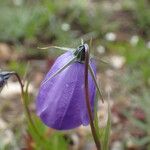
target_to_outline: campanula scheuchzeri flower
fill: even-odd
[[[41,84],[37,98],[36,103],[37,114],[45,124],[49,127],[59,130],[63,130],[72,129],[77,127],[81,125],[85,125],[85,126],[89,124],[89,119],[87,111],[85,99],[84,84],[84,67],[85,52],[85,48],[89,48],[87,44],[84,44],[80,46],[74,51],[69,51],[63,54],[59,57],[57,59],[52,67]],[[93,113],[94,111],[94,102],[96,91],[94,82],[90,73],[89,72],[88,78],[89,86],[90,102],[92,110]],[[89,62],[94,73],[96,76],[96,69],[95,62],[93,58],[90,58]],[[65,68],[66,64],[68,64],[67,67],[66,66]]]

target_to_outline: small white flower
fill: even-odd
[[[23,4],[23,0],[13,0],[14,4],[17,6],[19,6]]]
[[[112,66],[116,69],[119,69],[123,67],[121,66],[123,66],[125,62],[125,58],[122,56],[112,56],[111,58],[111,62]]]
[[[105,52],[105,47],[101,45],[100,44],[97,48],[97,52],[101,53],[99,54],[104,54]]]
[[[116,39],[116,34],[112,32],[110,32],[105,35],[105,39],[108,41],[115,41]]]
[[[150,49],[150,41],[148,41],[146,45],[148,46],[146,47]]]
[[[64,31],[69,31],[70,29],[70,24],[66,23],[64,23],[61,25],[61,29]]]
[[[136,46],[139,41],[139,37],[137,35],[133,35],[130,40],[131,45],[135,46],[135,44]]]

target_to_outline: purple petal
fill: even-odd
[[[85,100],[84,83],[84,64],[78,63],[80,62],[76,62],[69,66],[59,74],[53,78],[49,80],[46,84],[44,84],[40,87],[39,94],[38,94],[36,106],[37,110],[37,114],[46,125],[52,128],[60,130],[72,129],[81,125],[88,125],[89,123]],[[43,82],[47,80],[54,73],[70,60],[70,59],[74,57],[72,53],[71,52],[67,52],[59,57],[58,58],[46,76]],[[93,112],[94,110],[95,85],[92,78],[89,72],[89,85],[90,97],[92,109]],[[91,64],[94,71],[96,74],[96,68],[94,63],[92,60]]]

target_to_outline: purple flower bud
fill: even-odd
[[[0,71],[0,92],[4,86],[9,78],[14,72]]]
[[[2,88],[5,82],[5,81],[2,75],[0,75],[0,88]]]
[[[85,125],[85,126],[89,124],[89,119],[87,111],[85,98],[84,83],[84,67],[83,58],[84,50],[83,52],[80,58],[81,58],[81,63],[79,60],[79,54],[78,57],[76,53],[79,49],[74,53],[69,51],[58,57],[54,64],[50,70],[47,74],[39,90],[36,103],[37,114],[46,125],[52,128],[59,130],[63,130],[72,129],[77,127],[81,125]],[[91,75],[89,74],[88,80],[89,84],[89,88],[90,100],[92,110],[94,113],[94,109],[95,89],[95,85]],[[52,78],[49,78],[56,72],[66,64],[72,59],[73,59],[76,55],[77,57],[77,58],[76,61],[71,64],[58,74]],[[93,59],[90,59],[90,63],[95,74],[96,74],[96,68],[95,63]]]

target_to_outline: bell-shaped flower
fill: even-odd
[[[81,125],[85,126],[89,124],[89,119],[86,104],[85,98],[84,83],[84,69],[85,49],[89,45],[85,44],[78,47],[76,51],[69,51],[63,54],[59,57],[57,59],[52,67],[41,84],[37,98],[36,103],[37,114],[46,125],[52,128],[59,130],[63,130],[72,129],[77,127]],[[96,91],[96,89],[94,81],[92,75],[89,73],[88,79],[89,87],[90,102],[91,106],[92,112],[94,112],[94,102]],[[93,58],[90,58],[89,64],[93,72],[94,77],[96,74],[96,69],[95,62]]]

